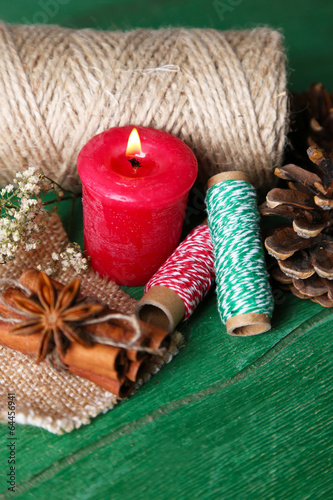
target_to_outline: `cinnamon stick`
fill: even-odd
[[[82,345],[77,342],[69,342],[64,354],[60,355],[62,361],[71,373],[87,378],[119,397],[125,397],[133,388],[134,383],[140,378],[147,368],[147,360],[151,357],[143,351],[103,344],[97,342],[92,345]],[[0,343],[5,346],[19,351],[25,354],[36,357],[38,352],[41,337],[40,333],[22,334],[13,334],[12,329],[17,323],[13,323],[13,319],[17,319],[23,322],[27,320],[27,316],[17,308],[16,302],[19,298],[26,299],[25,293],[18,288],[9,288],[2,295],[2,301],[0,301],[0,313],[3,318],[8,318],[8,322],[0,322]],[[87,325],[84,327],[93,338],[103,338],[125,344],[131,341],[135,332],[129,321],[127,326],[123,321],[116,319],[115,320]],[[149,347],[155,350],[159,349],[163,344],[168,345],[168,335],[166,331],[138,320],[138,324],[140,328],[140,338],[136,341],[135,346],[141,348]],[[32,293],[37,294],[39,287],[39,278],[40,272],[36,270],[26,270],[19,280],[21,285],[29,289]],[[51,279],[52,286],[59,292],[66,286]],[[105,316],[117,312],[105,307]],[[54,348],[51,341],[50,351]]]
[[[112,319],[107,322],[88,325],[85,328],[88,332],[99,337],[105,337],[117,342],[126,343],[132,340],[134,332],[130,327],[125,325],[118,320]],[[163,347],[167,349],[170,344],[170,336],[167,331],[153,325],[137,319],[140,329],[141,335],[135,344],[135,347],[143,348],[148,347],[152,349],[157,350]],[[19,282],[24,286],[26,286],[36,294],[38,287],[38,281],[39,271],[33,269],[29,269],[21,275]],[[130,361],[137,361],[144,357],[144,351],[133,349],[127,349],[127,356]],[[52,285],[59,291],[64,288],[64,285],[52,279],[51,278]],[[105,315],[119,312],[105,307]],[[79,294],[77,298],[82,298],[83,294]]]
[[[72,365],[79,368],[85,367],[88,370],[100,375],[117,379],[124,376],[128,370],[129,364],[124,349],[116,347],[98,344],[84,346],[76,342],[69,344],[66,350],[65,355],[61,357],[63,363],[68,366]],[[18,335],[11,333],[12,324],[8,323],[0,323],[0,343],[5,346],[35,357],[37,356],[38,349],[40,338],[40,334]],[[18,296],[25,297],[25,294],[19,290],[7,289],[2,296],[4,302],[0,304],[0,312],[4,317],[13,318],[22,318],[22,315],[11,309],[15,307],[13,296]],[[28,287],[28,282],[23,285]],[[6,308],[5,303],[10,307]]]
[[[126,377],[130,380],[134,382],[137,382],[147,371],[147,367],[149,366],[149,362],[151,358],[151,356],[146,356],[145,358],[135,361],[131,361],[129,367]]]
[[[86,347],[77,343],[70,343],[65,353],[61,358],[63,363],[70,367],[82,369],[83,368],[86,370],[102,376],[117,379],[121,379],[127,372],[130,364],[128,360],[124,349],[100,344],[96,344]]]
[[[8,323],[0,322],[0,345],[22,352],[24,354],[31,356],[36,357],[37,352],[40,339],[39,334],[26,335],[26,336],[13,335],[11,332],[12,324]]]
[[[120,398],[126,397],[133,390],[134,383],[123,376],[120,378],[118,374],[113,378],[111,376],[111,370],[108,376],[101,375],[76,366],[68,366],[68,371],[91,381]],[[22,336],[15,336],[10,332],[12,325],[8,323],[0,323],[0,344],[4,346],[21,352],[24,354],[35,357],[37,352],[40,339],[38,334]],[[81,347],[79,344],[76,345]]]
[[[91,381],[97,385],[103,388],[121,399],[127,397],[132,391],[134,387],[135,383],[131,381],[126,377],[119,379],[114,379],[107,377],[102,376],[84,369],[77,368],[73,367],[69,367],[68,370],[72,373],[86,379]]]

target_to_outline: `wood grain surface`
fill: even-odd
[[[98,417],[89,425],[66,435],[56,436],[38,428],[16,425],[17,455],[16,494],[7,491],[6,479],[8,454],[6,446],[8,428],[1,424],[0,479],[0,498],[68,500],[73,499],[223,499],[290,499],[295,500],[333,498],[332,363],[333,311],[276,291],[277,303],[271,332],[258,337],[246,338],[229,338],[218,317],[215,294],[213,290],[182,329],[188,343],[177,357],[132,397],[107,414]],[[330,2],[304,0],[301,5],[286,0],[268,3],[261,0],[248,1],[160,0],[114,0],[46,1],[13,0],[0,4],[0,18],[10,22],[49,22],[73,27],[120,28],[178,25],[209,27],[223,29],[251,27],[257,24],[267,24],[284,29],[290,64],[290,88],[304,89],[314,80],[321,80],[329,89],[333,88],[332,54],[333,34],[331,29],[332,9]],[[82,241],[82,219],[79,202],[72,239]],[[70,209],[65,201],[60,210],[63,221],[67,225]],[[226,5],[224,16],[219,15],[215,5]],[[142,288],[128,290],[137,298],[141,296]],[[193,210],[188,226],[194,225]]]

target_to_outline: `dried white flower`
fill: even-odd
[[[14,241],[17,242],[19,241],[20,237],[20,235],[18,231],[14,231],[12,236]]]
[[[14,258],[18,248],[23,246],[26,251],[36,249],[42,240],[37,234],[44,229],[48,215],[41,197],[41,193],[53,189],[57,194],[57,200],[63,197],[65,193],[59,186],[32,167],[29,167],[26,171],[17,173],[12,184],[7,185],[0,192],[0,208],[1,212],[0,223],[0,263],[4,263]],[[88,267],[87,259],[83,257],[80,247],[76,242],[68,245],[60,255],[54,251],[51,256],[54,262],[48,265],[44,271],[51,275],[59,263],[65,270],[71,266],[78,275]],[[42,270],[41,264],[36,268]]]
[[[33,242],[31,243],[26,243],[24,247],[26,251],[33,250],[31,249],[36,249],[37,247],[37,242]]]
[[[67,269],[71,265],[78,275],[79,274],[88,268],[88,263],[87,259],[83,257],[80,247],[77,243],[70,243],[62,253],[60,254],[61,262],[63,269]]]

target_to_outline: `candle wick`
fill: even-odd
[[[139,160],[135,158],[132,158],[128,160],[131,164],[134,170],[137,171],[139,167],[143,166],[142,165],[139,161]]]

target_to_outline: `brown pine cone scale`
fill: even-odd
[[[272,276],[284,286],[288,286],[294,295],[300,298],[308,298],[326,307],[333,307],[333,152],[327,153],[312,143],[308,150],[308,154],[313,166],[313,171],[292,164],[275,169],[275,174],[280,178],[288,182],[288,188],[284,189],[278,188],[273,189],[267,194],[266,201],[260,206],[260,210],[263,215],[274,215],[283,217],[289,221],[288,225],[276,228],[274,232],[265,239],[265,246],[269,254],[276,259],[278,266],[272,266],[271,271]]]

